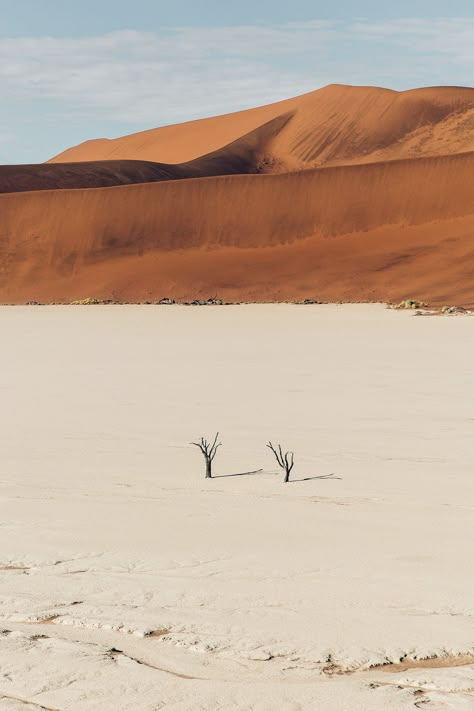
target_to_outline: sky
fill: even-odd
[[[474,0],[357,0],[139,0],[0,0],[0,94],[3,102],[0,117],[0,163],[39,163],[82,141],[102,137],[111,138],[159,126],[249,108],[309,92],[331,83],[374,85],[400,90],[432,85],[474,85]]]

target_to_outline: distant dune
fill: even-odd
[[[368,87],[329,86],[312,93],[258,109],[148,131],[113,140],[98,139],[70,149],[43,165],[0,167],[1,278],[0,299],[5,302],[64,301],[90,296],[133,301],[155,300],[167,295],[180,300],[218,296],[231,300],[267,301],[312,298],[333,301],[390,301],[414,297],[436,305],[451,304],[474,306],[474,89],[442,87],[401,92]]]
[[[291,118],[277,135],[269,152],[276,160],[290,164],[291,168],[306,168],[334,162],[368,162],[389,158],[416,157],[474,150],[474,89],[450,87],[427,88],[403,92],[377,88],[331,85],[322,89],[290,100],[243,112],[151,130],[112,140],[101,139],[84,143],[57,156],[52,162],[127,159],[180,163],[219,149],[277,117],[284,116]]]

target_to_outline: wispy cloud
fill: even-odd
[[[252,102],[282,98],[320,86],[343,65],[348,76],[341,75],[339,81],[353,81],[354,66],[360,66],[361,46],[352,53],[359,61],[347,71],[351,52],[348,42],[381,43],[410,47],[411,51],[429,53],[428,61],[440,60],[470,64],[474,63],[474,18],[445,20],[401,20],[378,24],[359,22],[350,26],[343,23],[314,21],[273,27],[257,26],[211,28],[176,28],[156,33],[125,31],[94,37],[57,39],[47,37],[0,40],[0,88],[3,96],[30,99],[35,96],[60,100],[70,106],[112,119],[131,122],[158,121],[238,107]],[[375,68],[368,65],[364,82],[369,84]],[[402,56],[400,62],[402,73],[404,61]],[[335,45],[342,57],[334,52]]]
[[[317,52],[318,44],[329,41],[334,30],[324,24],[310,29],[249,27],[210,29],[179,28],[158,34],[129,31],[118,32],[94,38],[21,38],[0,41],[0,91],[17,99],[36,97],[58,99],[70,105],[110,119],[135,122],[165,120],[195,112],[199,114],[235,107],[254,101],[284,98],[292,94],[312,89],[324,76],[312,78],[301,72],[273,66],[272,58],[298,54],[310,50]]]
[[[61,115],[69,121],[72,116],[107,123],[109,136],[116,134],[113,125],[152,126],[234,110],[290,97],[332,82],[388,85],[397,88],[429,83],[469,83],[474,75],[474,17],[425,20],[399,20],[381,23],[313,21],[271,26],[262,25],[212,28],[179,27],[163,29],[159,32],[120,31],[93,37],[68,38],[32,37],[0,40],[0,93],[8,106],[13,126],[7,130],[17,130],[17,124],[31,119],[22,117],[25,104],[34,109],[38,120],[56,122]]]
[[[382,23],[355,23],[352,28],[354,33],[364,37],[368,41],[390,42],[396,45],[408,47],[419,53],[429,53],[426,58],[428,62],[432,61],[436,58],[460,63],[466,63],[466,70],[470,71],[471,75],[474,61],[474,15],[473,17],[425,20],[417,19],[403,19]]]

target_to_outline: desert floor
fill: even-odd
[[[1,468],[0,473],[0,709],[65,711],[176,710],[361,711],[425,708],[435,711],[474,708],[473,478],[474,474],[474,319],[460,316],[419,318],[380,306],[254,306],[216,307],[0,307]],[[223,444],[215,461],[215,479],[205,481],[202,457],[190,441],[219,430]],[[292,481],[285,485],[266,444],[269,438],[296,452]]]

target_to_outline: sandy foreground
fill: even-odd
[[[1,466],[0,481],[0,709],[62,711],[196,709],[367,711],[386,709],[468,710],[474,707],[473,473],[474,469],[474,319],[467,317],[418,318],[378,306],[272,306],[220,307],[0,307]],[[200,453],[189,441],[219,430],[223,444],[215,461],[215,479],[206,482]],[[265,444],[270,438],[295,452],[294,480],[285,485]]]

